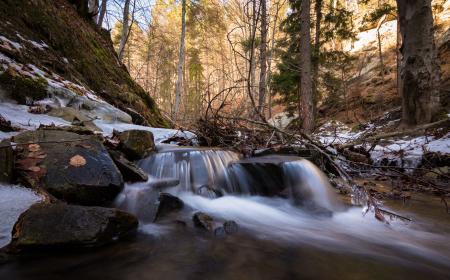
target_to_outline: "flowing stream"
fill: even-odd
[[[136,214],[140,220],[140,229],[137,239],[122,242],[94,251],[46,256],[9,264],[0,270],[0,279],[25,279],[32,276],[36,279],[84,278],[123,279],[303,279],[450,279],[450,224],[448,215],[439,203],[433,202],[419,212],[414,212],[414,207],[406,208],[400,203],[391,203],[388,207],[403,215],[411,217],[413,221],[390,220],[388,224],[376,220],[371,212],[363,215],[363,208],[346,204],[330,185],[326,176],[312,163],[304,159],[291,156],[269,156],[246,159],[231,151],[160,146],[160,151],[139,162],[140,167],[150,175],[149,181],[127,185],[116,201],[116,206]],[[207,213],[219,224],[231,220],[239,225],[238,233],[224,237],[196,229],[192,225],[192,215],[199,211]],[[185,204],[183,210],[155,222],[154,217],[158,207],[157,199],[160,192],[168,192],[180,198]]]

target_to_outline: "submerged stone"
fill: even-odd
[[[46,249],[59,249],[70,248],[91,247],[103,245],[124,237],[135,232],[138,226],[138,220],[132,215],[128,213],[117,209],[109,208],[68,205],[63,203],[52,204],[40,203],[32,206],[20,216],[13,229],[12,237],[11,248],[17,250]]]
[[[221,226],[214,229],[214,236],[220,238],[224,238],[227,234],[224,228],[224,227]]]
[[[228,234],[234,234],[238,232],[238,224],[234,221],[225,221],[223,225],[224,231]]]
[[[86,205],[101,205],[111,202],[123,188],[123,180],[121,174],[105,148],[94,136],[80,135],[71,132],[51,130],[37,130],[24,132],[14,137],[14,141],[19,144],[16,157],[16,168],[21,179],[33,187],[42,187],[56,197],[71,203]]]

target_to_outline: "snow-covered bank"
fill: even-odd
[[[30,64],[24,65],[7,56],[0,53],[0,74],[11,69],[18,75],[34,80],[43,79],[47,84],[47,97],[41,100],[30,100],[28,105],[39,106],[46,113],[40,114],[30,113],[30,106],[18,104],[0,91],[0,115],[8,121],[10,121],[12,126],[22,130],[32,130],[36,129],[41,125],[70,126],[74,120],[85,122],[92,122],[96,127],[92,126],[91,128],[105,136],[112,136],[113,130],[120,131],[134,129],[151,131],[154,135],[155,143],[159,143],[171,137],[176,136],[192,139],[196,138],[195,134],[187,131],[182,131],[171,129],[149,127],[131,124],[132,119],[130,115],[115,107],[100,98],[92,91],[83,86],[64,79],[60,76],[46,69],[40,69],[34,65]],[[20,49],[24,47],[21,43],[13,41],[4,37],[0,37],[0,43],[11,48]],[[0,132],[0,139],[8,138],[17,134],[19,132]],[[45,48],[44,42],[38,46]],[[27,39],[20,37],[22,41],[26,41]]]
[[[421,164],[424,154],[428,152],[439,153],[443,155],[450,155],[450,132],[440,137],[436,136],[408,136],[389,139],[381,139],[377,145],[370,150],[372,143],[359,145],[365,148],[370,153],[370,157],[375,165],[395,164],[397,166],[407,168],[416,168]],[[383,125],[376,125],[372,123],[365,124],[364,129],[353,130],[344,124],[339,122],[328,122],[318,129],[316,135],[316,139],[326,146],[344,144],[350,143],[357,140],[364,139],[369,133],[373,133],[387,126],[398,123],[398,119]]]
[[[0,103],[0,115],[4,117],[6,120],[11,121],[12,126],[19,128],[22,130],[35,130],[41,125],[70,126],[73,124],[61,118],[51,116],[47,114],[34,114],[28,112],[30,106],[16,104],[11,101]],[[145,130],[153,133],[155,142],[157,144],[174,136],[183,137],[189,139],[195,139],[196,135],[192,132],[173,129],[149,127],[116,121],[98,119],[93,122],[100,130],[97,131],[107,137],[112,136],[114,130],[121,132],[122,131],[135,129],[138,130]],[[16,131],[12,132],[0,132],[0,140],[8,138],[17,134],[20,131]],[[91,114],[96,114],[95,109]]]

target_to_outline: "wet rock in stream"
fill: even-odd
[[[193,221],[195,226],[202,229],[209,231],[213,231],[214,221],[212,217],[202,212],[198,212],[193,215]]]
[[[225,221],[223,225],[224,231],[228,234],[234,234],[238,232],[238,224],[234,221]]]
[[[124,155],[118,151],[110,150],[109,149],[109,153],[116,165],[118,167],[126,182],[133,182],[144,181],[144,182],[148,180],[148,175],[134,163],[126,159]]]
[[[176,212],[180,210],[184,207],[184,202],[180,199],[179,198],[168,193],[160,193],[158,198],[159,202],[158,210],[157,210],[154,221],[155,222],[160,218],[161,218],[171,213]]]
[[[14,141],[20,145],[16,149],[16,169],[21,180],[35,188],[42,187],[55,197],[71,203],[86,205],[103,205],[112,201],[123,188],[123,178],[104,146],[94,136],[82,135],[64,131],[41,129],[34,131],[27,131],[14,137]]]
[[[222,224],[207,214],[202,212],[196,212],[193,217],[194,226],[212,233],[217,237],[226,237],[224,236],[237,233],[238,229],[238,224],[234,221],[226,221]]]
[[[117,137],[120,143],[119,147],[125,154],[130,160],[137,160],[142,159],[148,156],[151,152],[156,150],[154,142],[154,138],[152,132],[148,131],[140,130],[128,130],[123,132],[119,133]]]
[[[56,249],[90,247],[99,246],[125,237],[135,232],[138,226],[138,220],[132,215],[128,213],[117,209],[109,208],[69,205],[62,203],[53,204],[39,203],[32,206],[20,216],[13,229],[12,240],[10,247],[13,250]]]
[[[13,175],[14,159],[13,150],[10,141],[6,140],[4,140],[0,142],[0,182],[6,183],[10,183],[13,179]]]

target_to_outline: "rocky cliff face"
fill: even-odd
[[[134,123],[163,127],[168,126],[168,122],[163,118],[152,98],[138,85],[133,81],[126,69],[118,60],[112,45],[109,33],[105,30],[100,30],[88,19],[80,17],[75,7],[68,0],[2,0],[0,6],[0,91],[6,92],[20,103],[29,103],[37,99],[44,97],[48,88],[62,88],[79,96],[98,97],[131,115]]]

